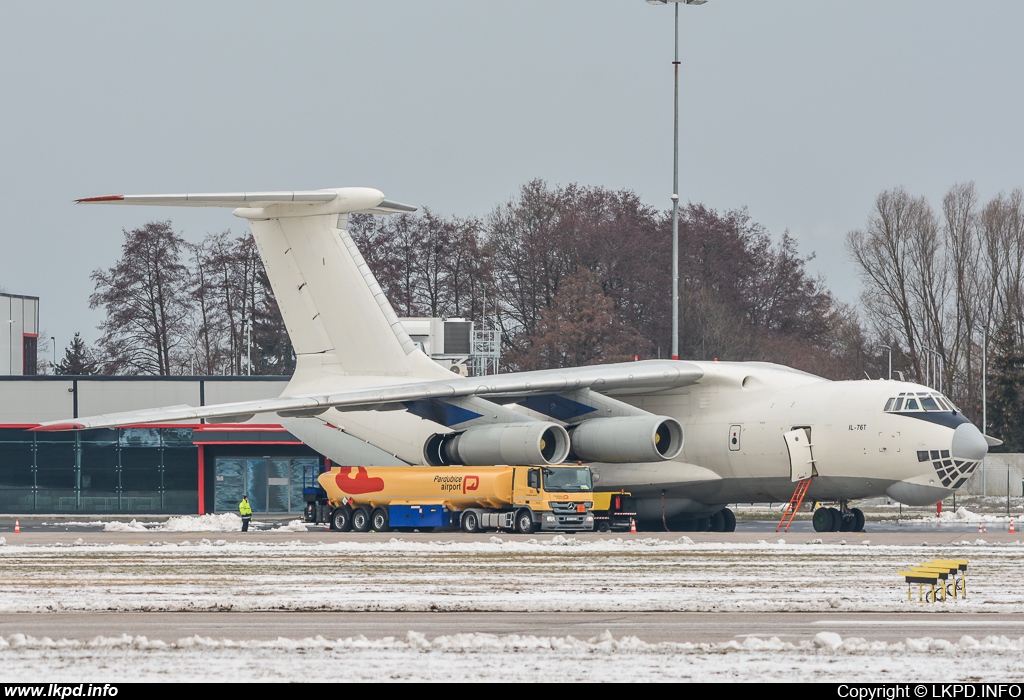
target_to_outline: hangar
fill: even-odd
[[[29,429],[42,421],[169,404],[197,405],[277,396],[289,377],[74,377],[41,375],[0,377],[0,512],[24,514],[198,514],[235,511],[242,494],[248,494],[255,513],[302,513],[302,482],[304,473],[324,464],[324,458],[275,423],[257,421],[235,424],[194,423],[91,430],[76,432],[34,432]]]

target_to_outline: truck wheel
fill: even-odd
[[[355,509],[352,514],[352,529],[357,532],[368,532],[370,528],[370,514],[367,508],[360,506]]]
[[[596,529],[600,532],[606,532],[610,531],[610,524],[607,522],[602,521],[602,522],[598,524]]]
[[[337,507],[332,513],[330,522],[332,531],[347,532],[352,529],[352,514],[350,509],[346,506]]]
[[[473,511],[467,511],[462,515],[461,522],[461,526],[464,532],[469,533],[477,533],[481,531],[479,515]]]
[[[372,529],[378,532],[386,532],[390,531],[388,514],[386,510],[382,508],[376,508],[371,515],[371,521]]]
[[[534,524],[531,512],[527,509],[521,509],[516,516],[516,531],[521,534],[531,534],[534,530]]]

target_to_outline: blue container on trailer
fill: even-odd
[[[442,505],[426,505],[422,506],[410,505],[391,505],[389,509],[389,525],[393,528],[415,528],[438,527],[449,527],[452,522],[452,513]]]

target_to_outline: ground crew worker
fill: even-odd
[[[251,517],[252,509],[247,495],[245,495],[240,503],[238,507],[242,522],[242,532],[247,532]]]

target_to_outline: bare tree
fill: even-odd
[[[987,281],[977,273],[980,268],[982,247],[979,225],[978,200],[974,183],[961,183],[953,186],[942,199],[948,264],[953,296],[952,310],[953,319],[946,337],[950,362],[944,365],[945,372],[944,385],[951,387],[950,394],[959,396],[961,402],[971,402],[972,414],[977,411],[976,400],[980,393],[977,381],[981,371],[977,366],[978,348],[982,339],[978,337],[983,327],[984,302],[988,296]]]
[[[187,269],[180,259],[186,242],[171,228],[170,222],[151,222],[140,228],[125,232],[121,258],[112,268],[95,270],[91,276],[96,289],[90,297],[90,308],[103,307],[107,316],[99,327],[102,333],[98,346],[105,373],[170,375],[178,364],[187,331],[188,306],[186,289]]]
[[[851,231],[847,237],[847,248],[859,268],[866,287],[863,298],[865,308],[874,321],[878,334],[894,334],[908,350],[915,377],[921,377],[920,351],[924,332],[919,306],[921,298],[919,272],[922,265],[914,256],[927,248],[924,242],[928,236],[918,234],[928,206],[924,198],[914,198],[901,187],[881,193],[876,199],[874,210],[864,230]]]

